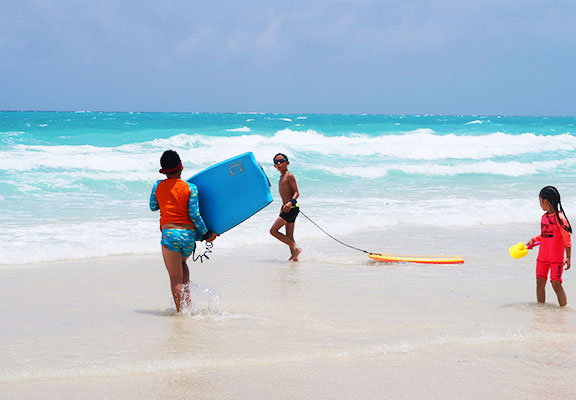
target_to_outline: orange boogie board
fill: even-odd
[[[459,256],[408,256],[394,255],[382,253],[370,253],[369,256],[372,259],[383,262],[394,263],[412,263],[435,264],[461,264],[465,261]]]

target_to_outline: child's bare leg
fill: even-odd
[[[551,281],[551,284],[553,288],[556,293],[558,300],[560,306],[563,307],[567,304],[567,298],[561,282],[557,281]]]
[[[295,243],[293,239],[291,239],[286,235],[278,231],[284,226],[288,224],[287,223],[284,219],[280,218],[277,218],[273,225],[270,229],[270,234],[290,247],[290,250],[292,254],[292,249],[295,248]]]
[[[186,262],[188,258],[188,257],[182,259],[182,263],[183,285],[183,297],[182,304],[188,306],[191,302],[190,296],[189,275],[189,269]]]
[[[183,272],[182,257],[181,253],[170,250],[162,246],[162,254],[168,273],[169,273],[171,289],[177,313],[180,311],[183,298]]]
[[[301,249],[296,246],[296,243],[294,239],[294,235],[295,223],[287,223],[286,226],[286,235],[294,244],[294,246],[290,248],[291,254],[291,256],[289,260],[294,261],[298,261],[298,257],[301,252]]]
[[[182,258],[181,263],[182,268],[183,284],[188,284],[189,282],[189,269],[187,265],[187,261],[188,257],[184,258]]]
[[[545,279],[540,278],[536,278],[537,284],[536,290],[537,294],[537,299],[538,303],[545,303],[545,288],[547,280]]]

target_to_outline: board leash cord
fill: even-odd
[[[300,214],[301,214],[307,219],[324,233],[331,238],[341,244],[345,246],[364,253],[369,254],[375,254],[372,252],[370,252],[347,244],[336,238],[327,232],[316,223],[304,213],[300,209]]]
[[[205,251],[201,254],[197,255],[195,254],[197,249],[197,247],[196,246],[192,254],[192,258],[193,262],[195,262],[199,259],[202,264],[204,260],[205,257],[208,261],[209,259],[208,254],[212,253],[213,243],[211,242],[206,242],[205,245]]]
[[[410,257],[406,256],[393,256],[380,253],[371,252],[355,247],[343,242],[331,235],[327,232],[301,211],[300,212],[302,215],[332,239],[345,246],[367,254],[372,259],[385,262],[405,262],[431,264],[461,264],[465,261],[459,256],[446,256],[442,257],[426,256],[414,256]]]

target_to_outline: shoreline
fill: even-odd
[[[405,255],[428,255],[437,256],[458,255],[467,259],[477,259],[484,254],[487,262],[498,256],[504,261],[508,261],[508,247],[520,241],[524,241],[535,234],[538,225],[534,223],[466,226],[400,225],[383,226],[380,230],[371,229],[350,234],[342,234],[336,231],[328,232],[333,238],[320,231],[308,221],[302,219],[299,225],[306,224],[304,233],[301,225],[296,233],[298,243],[304,250],[302,262],[346,262],[350,259],[357,261],[364,257],[363,249],[369,252]],[[267,242],[241,245],[235,245],[240,227],[227,240],[225,247],[217,247],[222,237],[215,241],[215,247],[205,263],[209,264],[220,257],[227,262],[230,257],[237,258],[243,262],[270,262],[274,263],[288,261],[289,254],[286,246],[272,237]],[[0,272],[4,271],[48,268],[73,267],[74,265],[115,263],[124,262],[130,264],[140,260],[146,262],[158,261],[163,265],[159,240],[155,237],[152,244],[157,247],[157,251],[143,254],[116,254],[91,257],[10,264],[0,264]],[[470,242],[471,236],[480,239],[476,245]],[[189,258],[188,265],[202,265]],[[204,249],[203,244],[198,244],[198,249]]]

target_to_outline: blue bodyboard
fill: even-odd
[[[273,201],[270,191],[270,183],[265,173],[254,157],[253,153],[248,152],[219,163],[206,169],[191,177],[187,180],[197,186],[198,191],[200,214],[209,230],[217,234],[221,234],[229,230],[255,214]]]

